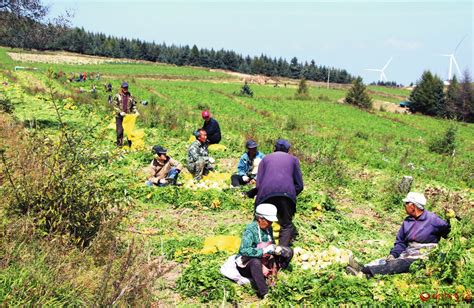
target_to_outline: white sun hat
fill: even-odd
[[[403,199],[403,202],[410,202],[414,204],[420,209],[424,209],[424,205],[425,206],[427,201],[425,197],[422,193],[414,192],[409,192],[406,197],[406,198]]]
[[[267,203],[262,203],[256,207],[256,214],[264,218],[269,221],[275,222],[278,221],[277,214],[277,209],[273,204]]]

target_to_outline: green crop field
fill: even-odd
[[[405,174],[415,177],[412,190],[424,192],[428,199],[428,209],[445,218],[448,210],[453,209],[460,219],[452,223],[457,236],[441,242],[440,249],[446,259],[413,269],[411,273],[369,279],[346,275],[344,265],[336,263],[321,269],[313,267],[306,270],[296,258],[289,269],[281,272],[264,303],[270,305],[422,305],[421,293],[469,295],[473,287],[474,126],[425,116],[386,112],[377,110],[365,111],[337,102],[347,94],[343,89],[310,88],[311,99],[296,100],[294,87],[250,84],[255,96],[251,98],[237,95],[244,82],[235,77],[198,68],[141,63],[134,64],[118,63],[77,65],[15,62],[7,54],[8,49],[0,48],[0,92],[0,99],[10,101],[14,107],[10,117],[31,135],[40,130],[52,139],[58,136],[62,121],[70,129],[89,134],[91,151],[110,154],[110,158],[96,167],[95,174],[114,179],[132,200],[127,217],[120,222],[120,238],[139,242],[149,258],[163,257],[173,268],[172,272],[152,282],[152,302],[169,305],[232,304],[244,305],[258,303],[254,291],[248,286],[241,287],[220,276],[219,268],[231,253],[204,254],[200,252],[206,237],[217,235],[231,235],[239,237],[252,218],[253,200],[241,197],[243,189],[229,189],[227,183],[224,187],[194,190],[185,186],[157,188],[145,187],[146,174],[142,170],[152,159],[151,146],[158,144],[167,147],[171,156],[185,164],[191,132],[202,125],[200,111],[208,107],[220,124],[226,151],[212,153],[217,162],[217,172],[223,174],[234,173],[238,159],[243,152],[246,139],[254,138],[264,153],[271,153],[276,138],[287,138],[292,144],[292,153],[300,159],[305,187],[298,199],[295,221],[299,234],[294,245],[315,253],[335,247],[350,250],[358,260],[365,263],[387,255],[405,215],[397,185]],[[90,269],[85,270],[86,261],[77,276],[54,292],[56,269],[49,268],[47,253],[37,252],[34,265],[21,261],[0,263],[0,301],[11,305],[34,304],[65,304],[90,305],[95,303],[98,278],[108,263],[94,260]],[[115,92],[122,81],[129,81],[131,93],[140,101],[147,101],[148,105],[140,105],[137,127],[145,132],[145,148],[137,151],[120,150],[115,147],[115,130],[106,128],[114,119],[102,85],[111,81]],[[451,127],[456,127],[456,152],[444,156],[430,150],[430,145]],[[56,72],[101,72],[101,79],[72,83],[60,78],[48,77],[48,69]],[[370,86],[374,98],[395,103],[410,94],[409,90]],[[456,299],[450,296],[432,300],[431,304],[457,304]],[[1,211],[3,227],[14,222],[4,206]],[[87,249],[79,249],[70,256],[80,259],[88,255]],[[13,71],[14,66],[33,66],[39,69]],[[51,95],[58,97],[59,110],[52,102]],[[3,190],[9,183],[1,176],[0,184]],[[89,91],[95,83],[98,93]],[[439,270],[430,273],[433,263]]]

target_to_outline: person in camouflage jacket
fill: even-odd
[[[187,167],[189,171],[193,175],[196,180],[201,180],[202,176],[208,174],[209,171],[213,170],[212,162],[214,162],[213,158],[209,157],[208,149],[207,134],[204,129],[201,129],[196,132],[196,136],[197,140],[192,143],[188,149]]]
[[[123,146],[124,129],[123,128],[123,120],[126,114],[138,113],[136,106],[136,102],[134,98],[128,90],[128,83],[122,82],[120,92],[115,95],[112,101],[113,106],[116,113],[116,124],[117,142],[117,146],[119,147]],[[128,145],[131,146],[131,141],[128,141]]]

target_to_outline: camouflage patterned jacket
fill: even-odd
[[[201,159],[207,161],[209,160],[208,147],[208,142],[202,143],[198,140],[195,140],[190,146],[188,150],[188,157],[187,161],[189,166],[190,165],[195,164],[197,161]]]
[[[112,102],[115,112],[116,110],[117,115],[121,113],[119,112],[124,112],[128,114],[132,113],[136,113],[137,111],[135,98],[128,92],[127,94],[117,93],[114,97]],[[127,95],[128,97],[128,102],[125,107],[124,100],[124,96]]]

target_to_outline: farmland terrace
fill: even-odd
[[[241,196],[244,189],[229,189],[230,179],[248,137],[257,140],[260,152],[271,153],[275,139],[284,138],[291,142],[293,154],[300,159],[305,187],[298,199],[295,221],[299,234],[294,245],[313,255],[336,248],[350,250],[358,260],[365,263],[388,254],[405,214],[397,187],[402,177],[408,175],[414,178],[412,190],[424,192],[428,199],[428,209],[445,218],[448,210],[454,210],[458,217],[453,226],[457,236],[442,242],[440,248],[446,257],[436,261],[437,267],[416,268],[410,273],[371,279],[346,275],[343,263],[334,263],[324,267],[304,267],[304,260],[295,257],[290,268],[280,274],[264,303],[270,305],[419,304],[421,293],[468,295],[474,284],[473,252],[474,126],[420,115],[386,111],[377,109],[366,111],[339,102],[348,89],[334,86],[327,89],[325,84],[311,84],[309,100],[294,99],[296,80],[261,83],[250,83],[254,97],[238,96],[244,78],[218,71],[135,61],[112,61],[72,54],[31,52],[0,48],[0,100],[13,104],[11,114],[0,113],[2,152],[5,156],[0,182],[2,194],[11,190],[11,182],[2,174],[9,164],[13,167],[23,141],[39,134],[55,148],[65,129],[84,135],[88,151],[101,158],[92,171],[98,178],[107,178],[110,188],[125,193],[130,202],[113,231],[117,236],[116,255],[134,248],[142,253],[140,258],[118,259],[112,263],[98,257],[108,235],[100,233],[86,248],[71,248],[55,261],[48,243],[50,235],[26,234],[12,231],[19,218],[10,211],[14,202],[1,196],[2,235],[12,235],[0,257],[0,301],[12,305],[35,304],[67,304],[90,305],[106,298],[116,299],[105,303],[125,303],[134,296],[140,300],[160,305],[227,304],[245,305],[260,302],[251,287],[235,285],[220,275],[219,268],[232,252],[202,253],[204,238],[218,235],[241,236],[246,225],[252,220],[253,200]],[[185,165],[190,136],[202,123],[200,115],[202,109],[209,109],[220,124],[226,150],[210,153],[217,161],[216,173],[203,188],[195,186],[186,171],[179,176],[183,186],[157,188],[147,187],[145,168],[152,159],[151,146],[158,144],[168,148],[170,155]],[[122,81],[127,81],[132,94],[141,102],[136,127],[143,130],[145,146],[132,151],[116,148],[113,111],[107,102],[104,84],[111,82],[115,93]],[[159,262],[164,272],[149,279],[146,290],[132,287],[136,281],[146,281],[147,274],[136,267],[137,279],[127,273],[139,259],[144,262]],[[456,126],[456,152],[444,156],[429,150],[430,146],[452,126]],[[389,104],[395,104],[410,94],[407,90],[371,86],[371,98]],[[104,286],[112,286],[106,278],[122,270],[124,278],[107,293]],[[86,82],[68,82],[68,77],[82,72],[94,73]],[[456,304],[454,297],[441,297],[429,303]],[[314,258],[315,264],[328,261]],[[157,269],[149,264],[149,274]],[[14,171],[11,177],[22,176]],[[15,70],[16,65],[27,69]]]

